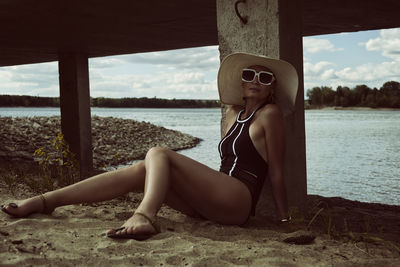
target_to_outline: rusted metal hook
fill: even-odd
[[[239,0],[235,2],[235,10],[236,14],[239,18],[243,24],[247,24],[248,20],[248,17],[246,16],[242,17],[240,14],[238,10],[238,4],[241,3],[246,3],[246,0]]]

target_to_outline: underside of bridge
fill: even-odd
[[[218,45],[216,2],[207,0],[142,1],[120,0],[111,1],[105,0],[68,1],[58,0],[5,0],[0,2],[0,66],[56,61],[60,52],[76,52],[83,53],[90,57],[95,57],[144,52],[213,45]],[[400,1],[396,0],[303,0],[302,16],[303,22],[302,31],[304,36],[378,29],[400,27]],[[238,8],[245,7],[246,3],[239,3]]]

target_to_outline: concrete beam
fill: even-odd
[[[306,182],[306,162],[305,139],[304,104],[302,34],[302,26],[301,1],[279,0],[248,0],[237,5],[239,14],[247,19],[246,23],[242,22],[235,11],[235,2],[228,0],[217,0],[217,20],[220,55],[221,60],[231,52],[247,52],[264,55],[274,58],[279,58],[290,62],[296,69],[299,75],[299,88],[296,100],[295,113],[285,118],[286,140],[285,177],[288,194],[289,206],[303,211],[307,193]],[[274,208],[270,186],[266,182],[256,213],[267,216],[272,216],[271,212]],[[223,107],[221,127],[225,127],[225,113]]]
[[[61,122],[62,132],[66,141],[70,146],[71,151],[77,155],[79,163],[81,179],[87,177],[93,168],[91,129],[90,99],[89,84],[88,57],[85,55],[69,53],[59,53],[59,72],[60,94]]]

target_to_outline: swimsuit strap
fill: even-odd
[[[242,120],[240,120],[240,115],[246,110],[244,109],[240,110],[237,116],[236,121],[240,123],[244,123],[250,120],[258,110],[267,104],[266,102],[265,104],[264,104],[260,106],[255,110],[246,118]]]

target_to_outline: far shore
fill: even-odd
[[[370,107],[366,107],[350,106],[346,107],[338,106],[321,106],[305,105],[304,108],[306,110],[354,110],[358,111],[367,110],[372,110],[395,111],[399,111],[400,109],[400,108],[390,108],[380,107],[374,108]],[[127,109],[131,108],[142,109],[197,109],[217,109],[222,107],[101,107],[96,106],[90,108],[107,109]],[[0,108],[58,108],[60,107],[48,106],[0,106]]]
[[[399,111],[400,109],[392,108],[382,108],[362,107],[351,106],[347,107],[337,106],[309,106],[305,107],[305,110],[354,110],[358,111],[369,110],[374,110],[393,111]]]

